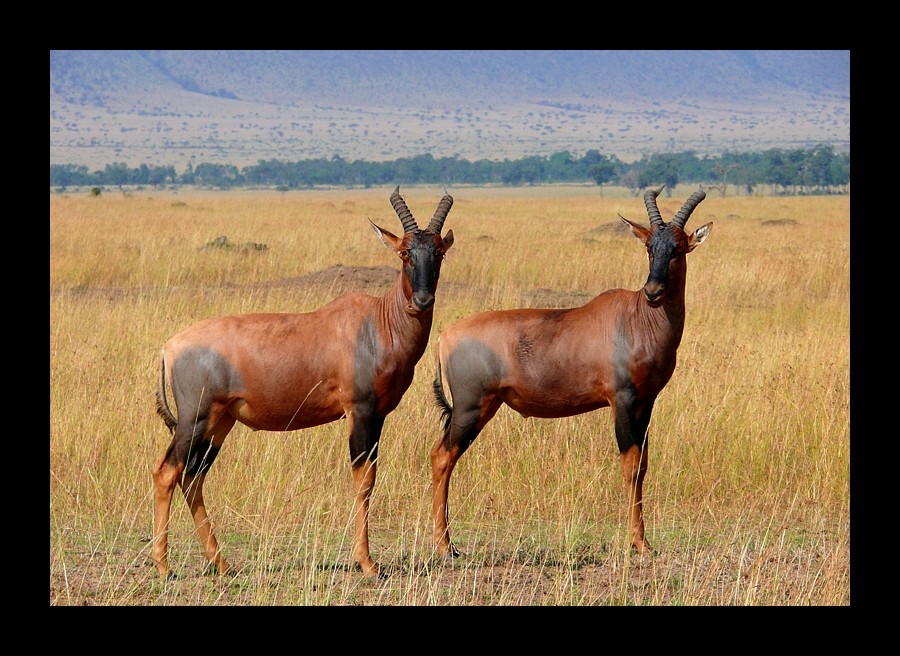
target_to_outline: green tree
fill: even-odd
[[[121,189],[123,185],[129,184],[131,180],[131,173],[126,164],[119,162],[117,163],[107,164],[102,174],[102,178],[104,183],[117,186]]]
[[[777,192],[779,188],[786,190],[800,179],[798,164],[789,153],[780,149],[770,149],[764,153],[764,163],[762,172],[763,182],[771,185],[773,192]]]
[[[602,198],[602,185],[614,179],[617,173],[617,166],[605,156],[602,156],[600,160],[590,166],[589,175],[600,188],[600,194]]]
[[[547,178],[552,180],[567,181],[572,180],[576,174],[576,169],[575,162],[569,151],[563,151],[552,154],[547,160],[545,167],[545,174]]]
[[[182,184],[191,185],[195,184],[195,174],[193,164],[189,161],[185,172],[181,175],[179,179]]]
[[[809,183],[814,185],[820,190],[825,188],[829,188],[835,184],[833,176],[834,169],[832,166],[835,156],[834,149],[830,146],[823,146],[821,145],[808,154],[805,165]]]
[[[158,188],[168,182],[174,183],[177,178],[174,167],[172,166],[155,166],[150,169],[148,176],[148,183]]]
[[[545,177],[545,161],[541,157],[533,156],[514,161],[509,163],[509,167],[503,177],[503,182],[515,186],[526,184],[533,184],[544,181]]]
[[[243,182],[243,178],[236,166],[228,164],[219,164],[201,163],[196,167],[195,172],[196,182],[201,185],[222,188],[231,188]]]
[[[833,158],[830,164],[830,176],[832,183],[837,186],[843,191],[849,191],[850,179],[850,155],[849,153]]]
[[[676,155],[668,154],[654,154],[640,171],[638,178],[639,186],[643,188],[659,185],[661,183],[665,184],[666,188],[666,195],[670,197],[679,181],[679,169]]]
[[[50,165],[50,186],[58,186],[63,187],[85,185],[89,184],[93,181],[93,177],[89,172],[87,166],[79,165],[66,164],[64,165]]]

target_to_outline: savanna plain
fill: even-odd
[[[177,577],[164,581],[150,559],[153,501],[150,468],[172,439],[155,410],[159,349],[168,337],[204,317],[251,312],[305,312],[349,290],[385,294],[399,273],[400,260],[378,240],[366,219],[397,233],[403,229],[388,200],[392,188],[277,192],[148,191],[50,194],[50,481],[49,602],[51,606],[850,606],[850,196],[724,196],[712,190],[687,223],[688,232],[712,220],[712,235],[688,257],[685,331],[674,376],[657,400],[649,432],[649,470],[644,487],[644,515],[653,555],[640,557],[630,549],[626,495],[609,409],[563,419],[524,418],[504,406],[460,461],[449,487],[450,531],[463,556],[445,563],[432,548],[430,449],[440,433],[440,417],[431,392],[437,336],[443,327],[474,312],[505,307],[576,307],[608,288],[638,289],[648,276],[645,247],[620,225],[619,214],[647,226],[643,200],[613,186],[532,187],[526,189],[451,187],[455,202],[443,228],[455,234],[438,286],[431,339],[411,387],[384,425],[370,519],[370,547],[383,575],[365,579],[351,564],[353,494],[345,420],[296,432],[254,432],[238,424],[229,436],[207,478],[204,495],[221,547],[236,574],[222,577],[208,572],[190,514],[179,490],[172,505],[168,560]],[[401,192],[421,226],[427,223],[443,193],[438,187],[402,187]],[[658,200],[664,219],[669,220],[695,187],[681,185]]]

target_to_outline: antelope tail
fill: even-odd
[[[163,354],[160,360],[160,378],[159,385],[156,396],[156,410],[158,415],[162,418],[172,435],[177,425],[177,420],[171,410],[167,400],[165,383],[166,379],[165,368],[165,358]]]
[[[441,410],[441,420],[443,424],[443,430],[447,431],[452,417],[452,407],[445,394],[442,379],[440,358],[438,358],[435,378],[432,385],[436,403]]]

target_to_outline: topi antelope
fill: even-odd
[[[203,481],[236,420],[255,430],[292,431],[328,423],[346,417],[349,424],[349,451],[355,494],[353,559],[367,577],[379,572],[370,555],[368,539],[369,500],[375,484],[378,444],[386,416],[395,409],[414,378],[414,368],[427,347],[433,318],[433,306],[442,260],[454,241],[452,230],[441,236],[441,230],[454,199],[445,192],[426,230],[420,229],[396,187],[389,199],[405,230],[401,238],[369,221],[381,241],[398,253],[403,265],[393,288],[380,297],[350,292],[309,313],[270,313],[220,317],[201,321],[169,339],[162,349],[156,409],[174,437],[152,470],[155,498],[152,557],[161,576],[168,577],[167,546],[171,503],[176,486],[180,486],[193,518],[208,565],[220,574],[230,571],[211,527],[203,497]],[[170,409],[166,394],[167,378],[177,410],[177,419]]]
[[[450,538],[448,505],[449,479],[459,459],[504,403],[525,417],[557,418],[571,416],[609,406],[614,416],[616,438],[628,496],[632,546],[641,554],[651,554],[651,548],[645,536],[642,509],[642,485],[648,467],[647,448],[648,429],[654,402],[673,374],[685,319],[686,255],[708,238],[712,224],[705,224],[688,236],[683,227],[706,193],[700,190],[691,195],[669,224],[663,221],[656,201],[662,187],[643,194],[650,221],[649,230],[620,216],[645,247],[649,258],[649,273],[644,286],[636,291],[609,289],[581,307],[566,309],[518,309],[484,312],[470,316],[444,329],[439,337],[436,378],[432,381],[436,401],[442,409],[443,431],[431,450],[434,542],[439,556],[459,556]],[[450,400],[445,396],[445,383],[450,391]]]

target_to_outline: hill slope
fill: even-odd
[[[50,164],[74,163],[99,168],[108,163],[172,165],[181,170],[190,162],[230,163],[240,166],[266,159],[298,160],[332,156],[379,161],[423,154],[497,160],[564,151],[580,154],[592,149],[630,161],[649,153],[693,150],[701,154],[832,144],[837,150],[849,150],[850,112],[850,51],[50,51]]]

